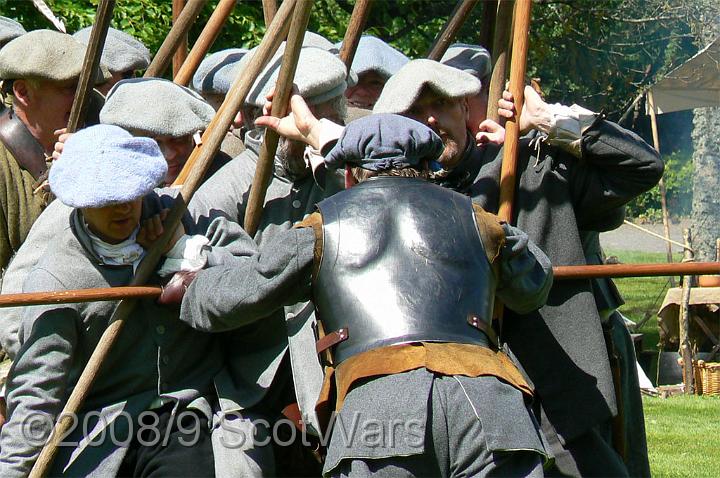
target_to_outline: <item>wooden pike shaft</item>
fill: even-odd
[[[177,73],[173,81],[177,84],[187,86],[190,82],[195,72],[205,56],[216,40],[227,20],[232,12],[237,0],[220,0],[189,54]]]
[[[575,266],[556,266],[553,270],[555,280],[574,280],[598,278],[657,277],[668,276],[720,274],[720,262],[686,262],[688,263],[659,264],[655,263],[645,264],[618,264]],[[128,299],[151,298],[157,297],[162,293],[162,288],[158,286],[130,286],[122,287],[26,293],[0,295],[0,308],[48,304],[74,303]]]
[[[120,287],[89,289],[80,289],[60,291],[7,294],[0,295],[0,308],[9,307],[25,306],[47,304],[56,304],[75,303],[99,301],[106,301],[136,298],[150,298],[159,296],[162,292],[162,288],[158,286],[137,286],[135,287]]]
[[[434,41],[427,55],[428,59],[439,61],[448,48],[467,19],[475,6],[479,0],[460,0],[449,17],[448,20]]]
[[[498,114],[498,101],[501,97],[505,84],[508,52],[510,40],[510,34],[512,29],[513,4],[512,0],[499,0],[494,33],[492,58],[493,62],[493,69],[489,87],[487,118],[495,121],[499,123],[501,119]]]
[[[287,113],[288,105],[292,91],[293,82],[303,40],[313,3],[313,0],[298,0],[293,16],[273,98],[271,115],[277,117],[284,117]],[[272,175],[274,159],[278,144],[279,138],[278,134],[270,129],[266,129],[260,150],[255,173],[249,195],[248,203],[244,218],[244,229],[251,237],[255,235],[261,219],[268,185]]]
[[[265,24],[267,27],[271,23],[278,9],[277,4],[277,0],[262,0],[263,12]]]
[[[510,74],[510,92],[513,94],[516,114],[514,119],[507,121],[505,126],[506,132],[500,184],[500,204],[498,214],[501,220],[513,223],[513,206],[516,184],[518,151],[520,131],[518,122],[521,115],[524,98],[524,79],[525,75],[532,0],[516,0],[514,17],[513,44]]]
[[[223,104],[203,136],[203,144],[195,148],[191,156],[194,165],[163,225],[165,231],[149,251],[139,266],[130,286],[143,285],[152,275],[167,245],[186,210],[187,205],[218,150],[235,114],[231,109],[240,105],[245,98],[239,94],[244,90],[245,95],[262,68],[262,60],[270,57],[273,53],[272,48],[277,49],[280,42],[278,36],[284,29],[284,24],[294,5],[293,0],[286,0],[269,28],[245,74],[235,80]],[[92,354],[55,425],[54,429],[33,468],[29,477],[37,478],[45,476],[50,468],[60,442],[66,435],[73,422],[72,417],[76,416],[96,378],[105,359],[109,354],[135,304],[136,299],[127,299],[121,301],[110,319],[110,323]]]
[[[554,280],[565,280],[599,278],[647,277],[660,276],[699,275],[720,274],[720,262],[686,262],[682,263],[634,264],[616,264],[573,266],[553,266]]]
[[[480,31],[478,35],[478,44],[488,49],[488,51],[492,53],[494,48],[493,45],[494,34],[498,5],[498,0],[486,0],[483,4],[483,13],[481,21]]]
[[[67,128],[67,132],[72,133],[81,128],[84,124],[91,94],[93,90],[100,61],[116,0],[101,0],[96,13],[87,48],[73,103]]]
[[[354,6],[352,14],[345,34],[339,54],[340,59],[345,64],[349,73],[363,30],[369,16],[372,0],[357,0]]]
[[[172,60],[173,55],[195,21],[207,0],[189,0],[185,6],[155,55],[151,63],[145,72],[144,77],[162,77]]]
[[[172,67],[173,77],[175,77],[186,60],[188,55],[188,33],[186,32],[182,37],[176,48],[172,58]],[[175,24],[186,4],[186,0],[172,0],[172,16],[173,24]]]

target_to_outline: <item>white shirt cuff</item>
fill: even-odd
[[[202,269],[207,264],[207,257],[203,252],[204,248],[209,244],[209,239],[202,235],[183,235],[166,255],[166,259],[163,265],[158,271],[158,275],[165,277],[180,271],[187,272],[194,272]]]
[[[548,122],[544,123],[538,125],[538,129],[547,134],[547,142],[552,145],[559,147],[571,153],[577,157],[581,155],[581,143],[582,134],[592,125],[596,118],[596,114],[589,110],[574,104],[570,107],[556,103],[547,106],[550,114]]]

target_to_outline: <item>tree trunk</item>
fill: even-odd
[[[695,252],[695,259],[701,261],[714,260],[716,255],[716,241],[720,236],[720,165],[720,108],[701,108],[694,111],[692,139],[693,143],[693,196],[692,211],[693,245]],[[699,51],[720,35],[720,25],[716,20],[718,12],[717,2],[713,6],[703,4],[699,9],[701,12],[693,29]]]
[[[693,178],[693,188],[692,221],[694,238],[693,242],[697,260],[703,261],[714,260],[716,239],[720,237],[720,184],[720,131],[720,108],[703,108],[695,110],[694,115],[692,136],[694,149],[693,156],[694,173]]]

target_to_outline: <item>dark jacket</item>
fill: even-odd
[[[608,227],[607,214],[639,194],[652,188],[662,176],[663,164],[657,153],[638,136],[608,121],[599,119],[582,134],[581,159],[543,142],[538,146],[525,137],[520,142],[514,221],[548,256],[554,266],[586,264],[580,236],[580,230],[604,231]],[[589,280],[556,281],[551,291],[547,305],[536,312],[524,315],[506,314],[503,328],[504,338],[535,386],[545,412],[562,440],[569,441],[616,414],[614,390],[598,312]],[[470,195],[474,201],[490,212],[497,211],[503,149],[491,146],[481,150],[470,144],[460,165],[443,181],[443,185]]]

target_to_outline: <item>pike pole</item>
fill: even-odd
[[[287,113],[288,105],[292,91],[293,82],[308,21],[314,0],[297,0],[297,5],[294,11],[278,77],[273,98],[271,115],[277,117],[284,117]],[[255,173],[249,195],[248,203],[244,218],[244,229],[252,238],[257,230],[262,216],[267,189],[272,176],[274,159],[280,137],[276,132],[266,129],[260,150]]]
[[[115,4],[115,0],[101,0],[96,13],[87,48],[73,103],[67,128],[67,133],[73,133],[83,126],[91,96],[96,80],[95,76],[98,70]]]
[[[340,59],[346,66],[349,74],[351,67],[361,36],[370,13],[370,9],[373,0],[356,0],[356,1],[342,44],[339,54]]]
[[[237,0],[220,0],[200,35],[195,42],[190,52],[176,74],[173,80],[176,84],[187,86],[190,82],[198,67],[209,50],[215,42],[227,20],[232,12]]]
[[[655,263],[643,264],[627,264],[572,266],[558,266],[552,268],[555,281],[602,278],[651,277],[686,275],[699,275],[720,274],[720,262],[690,262],[686,263],[660,264]],[[120,300],[124,299],[155,298],[159,297],[162,292],[161,286],[127,286],[109,288],[87,289],[9,294],[0,295],[0,308],[47,304],[57,304]]]
[[[174,54],[192,26],[207,0],[189,0],[174,23],[168,34],[155,55],[151,63],[148,67],[143,77],[162,77],[169,66],[172,60]]]
[[[451,13],[447,21],[440,32],[439,32],[426,56],[429,60],[439,61],[455,38],[460,29],[470,15],[478,0],[460,0]]]

